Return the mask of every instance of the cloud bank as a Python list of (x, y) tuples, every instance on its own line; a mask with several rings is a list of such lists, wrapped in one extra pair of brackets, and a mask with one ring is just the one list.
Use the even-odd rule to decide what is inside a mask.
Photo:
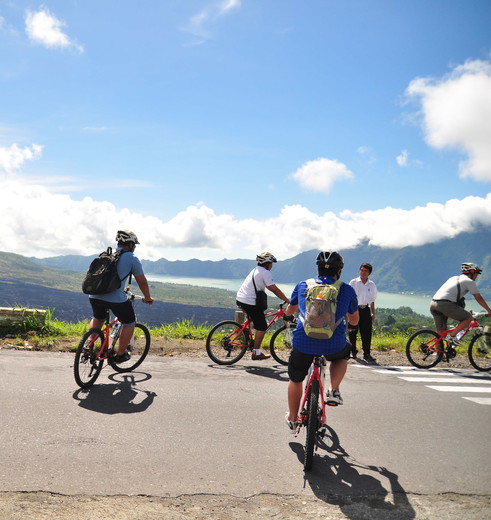
[(420, 245), (474, 230), (479, 226), (491, 226), (491, 193), (484, 197), (467, 197), (461, 200), (454, 199), (442, 204), (431, 203), (409, 210), (387, 207), (379, 210), (362, 212), (345, 211), (340, 214), (328, 212), (319, 215), (300, 205), (284, 206), (278, 215), (264, 220), (250, 219), (239, 219), (227, 214), (220, 214), (203, 204), (191, 205), (167, 221), (116, 207), (108, 201), (96, 201), (91, 198), (76, 201), (66, 194), (52, 193), (43, 185), (26, 184), (24, 180), (14, 175), (0, 176), (0, 187), (3, 202), (0, 208), (2, 231), (0, 235), (0, 250), (31, 256), (41, 257), (70, 254), (88, 255), (99, 252), (113, 243), (116, 229), (132, 229), (140, 239), (139, 256), (148, 259), (166, 258), (171, 260), (195, 258), (217, 260), (224, 258), (252, 258), (261, 250), (270, 250), (282, 260), (307, 250), (336, 248), (341, 250), (351, 248), (365, 241), (374, 246), (399, 248), (410, 245)]

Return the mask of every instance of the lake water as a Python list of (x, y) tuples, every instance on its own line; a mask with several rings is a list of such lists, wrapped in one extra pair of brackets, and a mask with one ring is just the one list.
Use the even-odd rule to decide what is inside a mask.
[[(379, 292), (376, 304), (379, 307), (396, 309), (402, 306), (409, 307), (415, 312), (426, 316), (430, 316), (429, 307), (431, 300), (431, 296), (425, 296), (413, 294), (403, 294)], [(148, 280), (176, 284), (183, 284), (196, 286), (217, 288), (232, 291), (237, 291), (243, 280), (241, 279), (220, 279), (189, 277), (183, 277), (160, 275), (146, 273)], [(287, 295), (290, 295), (295, 285), (291, 284), (277, 283), (278, 287)]]

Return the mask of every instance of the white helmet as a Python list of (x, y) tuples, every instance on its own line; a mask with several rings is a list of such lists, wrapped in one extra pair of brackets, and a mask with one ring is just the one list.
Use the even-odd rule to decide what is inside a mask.
[(260, 265), (268, 263), (275, 263), (278, 261), (277, 260), (273, 254), (269, 252), (262, 252), (256, 256), (256, 260), (258, 263)]
[(137, 236), (133, 232), (126, 230), (121, 230), (117, 232), (116, 238), (116, 242), (119, 243), (126, 243), (131, 242), (135, 244), (139, 244), (139, 242)]

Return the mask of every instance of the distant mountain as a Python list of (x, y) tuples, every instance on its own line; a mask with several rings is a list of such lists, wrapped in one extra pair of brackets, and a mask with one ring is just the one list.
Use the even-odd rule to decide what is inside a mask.
[[(485, 270), (478, 280), (482, 294), (489, 299), (491, 295), (491, 230), (481, 230), (474, 233), (463, 233), (451, 239), (445, 239), (434, 243), (421, 246), (392, 249), (376, 247), (366, 244), (356, 248), (340, 251), (346, 261), (342, 277), (346, 282), (358, 275), (359, 265), (363, 262), (370, 262), (374, 267), (372, 277), (381, 291), (396, 293), (403, 292), (412, 292), (431, 295), (450, 276), (459, 273), (460, 265), (463, 261), (472, 261), (479, 264)], [(172, 261), (161, 259), (156, 261), (142, 260), (145, 272), (160, 275), (213, 278), (222, 279), (242, 279), (256, 265), (254, 259), (248, 260), (243, 259), (214, 261), (201, 261), (196, 259), (185, 261)], [(279, 283), (295, 283), (316, 274), (315, 261), (318, 250), (312, 250), (279, 262), (273, 268), (274, 280)], [(30, 258), (34, 262), (48, 267), (85, 272), (93, 256), (82, 256), (70, 255), (42, 259)]]

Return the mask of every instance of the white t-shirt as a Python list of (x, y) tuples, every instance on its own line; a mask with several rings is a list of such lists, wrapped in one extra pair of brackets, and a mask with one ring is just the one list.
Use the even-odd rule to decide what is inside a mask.
[(468, 293), (475, 294), (479, 293), (476, 283), (466, 275), (462, 274), (462, 275), (455, 276), (448, 279), (437, 291), (433, 297), (433, 300), (449, 300), (453, 302), (457, 302), (458, 296), (458, 286), (457, 281), (460, 281), (460, 296), (461, 298)]
[(256, 293), (253, 282), (253, 275), (257, 291), (264, 291), (266, 287), (274, 284), (270, 271), (261, 266), (257, 266), (248, 274), (238, 291), (236, 297), (237, 300), (248, 305), (256, 305)]
[(359, 278), (352, 279), (349, 283), (354, 289), (356, 293), (358, 301), (358, 305), (369, 305), (375, 302), (378, 292), (377, 288), (374, 282), (368, 279), (366, 283), (362, 283), (361, 277), (357, 277)]

